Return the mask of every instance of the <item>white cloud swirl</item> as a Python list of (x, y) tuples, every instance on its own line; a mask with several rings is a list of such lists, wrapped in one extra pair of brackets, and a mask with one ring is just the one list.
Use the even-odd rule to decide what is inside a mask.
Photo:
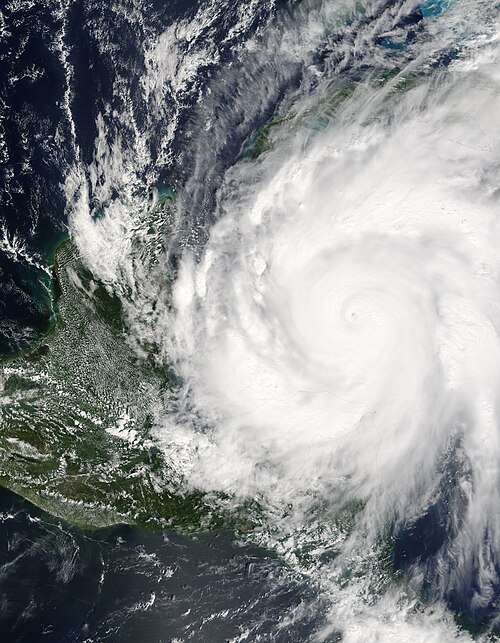
[(254, 164), (242, 163), (229, 172), (219, 197), (220, 217), (199, 264), (186, 255), (175, 290), (174, 350), (193, 403), (209, 427), (208, 439), (197, 458), (191, 475), (195, 486), (303, 505), (305, 497), (341, 495), (366, 500), (365, 526), (378, 532), (386, 521), (416, 512), (424, 505), (444, 451), (453, 439), (460, 443), (472, 473), (461, 482), (466, 507), (456, 539), (456, 567), (442, 581), (449, 584), (475, 562), (484, 591), (496, 580), (495, 565), (500, 539), (500, 520), (497, 493), (500, 483), (500, 326), (498, 180), (500, 130), (497, 36), (483, 42), (475, 56), (456, 61), (445, 74), (434, 75), (400, 96), (390, 87), (381, 92), (364, 83), (328, 127), (316, 133), (303, 125), (292, 140)]
[[(343, 631), (345, 641), (453, 641), (459, 635), (443, 605), (421, 615), (413, 599), (396, 587), (375, 599), (368, 594), (377, 583), (369, 574), (346, 587), (341, 572), (353, 558), (367, 556), (384, 529), (415, 519), (437, 500), (441, 477), (451, 476), (444, 460), (455, 448), (464, 467), (449, 484), (461, 501), (451, 506), (447, 547), (437, 557), (437, 589), (442, 595), (474, 574), (477, 587), (471, 606), (488, 603), (495, 591), (500, 550), (499, 472), (500, 454), (500, 228), (498, 190), (500, 123), (499, 29), (482, 18), (491, 1), (447, 2), (448, 10), (410, 37), (416, 1), (365, 3), (348, 2), (306, 2), (238, 49), (239, 62), (218, 71), (203, 98), (193, 128), (194, 170), (179, 200), (179, 220), (187, 227), (216, 220), (202, 249), (197, 227), (191, 236), (199, 245), (182, 256), (171, 303), (160, 260), (153, 269), (135, 251), (144, 229), (141, 196), (111, 203), (102, 219), (90, 221), (88, 200), (78, 181), (67, 186), (81, 197), (72, 215), (72, 230), (82, 255), (94, 273), (121, 295), (135, 337), (158, 348), (158, 361), (174, 365), (183, 380), (178, 414), (158, 405), (156, 433), (173, 468), (194, 488), (225, 492), (239, 500), (255, 497), (273, 517), (279, 553), (289, 561), (316, 525), (315, 503), (324, 503), (322, 547), (330, 546), (329, 518), (348, 501), (359, 500), (356, 528), (348, 541), (338, 540), (339, 560), (310, 574), (334, 596), (332, 622)], [(228, 171), (212, 169), (225, 141), (248, 113), (278, 101), (281, 86), (287, 88), (271, 135), (276, 147), (253, 161), (241, 161)], [(151, 52), (144, 86), (162, 101), (165, 84), (175, 86), (170, 57), (175, 50), (182, 91), (198, 73), (198, 56), (183, 58), (177, 30), (171, 29)], [(94, 167), (114, 185), (122, 167), (133, 168), (137, 157), (95, 144), (105, 151)], [(205, 204), (204, 180), (216, 185), (225, 171), (215, 212), (191, 213), (184, 203)], [(376, 73), (401, 69), (395, 77)]]

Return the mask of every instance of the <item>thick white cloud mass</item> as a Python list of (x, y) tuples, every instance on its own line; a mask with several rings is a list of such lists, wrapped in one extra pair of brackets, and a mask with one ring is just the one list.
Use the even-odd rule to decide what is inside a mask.
[(334, 480), (366, 498), (377, 498), (387, 510), (405, 504), (435, 470), (436, 459), (454, 435), (459, 438), (472, 467), (468, 517), (477, 535), (487, 526), (498, 533), (495, 490), (499, 482), (498, 394), (500, 369), (499, 220), (495, 175), (498, 170), (500, 130), (496, 49), (493, 42), (480, 51), (480, 60), (454, 63), (443, 78), (425, 80), (401, 96), (362, 85), (332, 123), (318, 133), (303, 126), (290, 141), (254, 165), (242, 163), (229, 172), (220, 195), (220, 213), (200, 263), (186, 255), (173, 293), (176, 307), (174, 342), (182, 375), (189, 383), (193, 400), (211, 425), (212, 446), (202, 458), (199, 484), (240, 493), (330, 488)]
[[(324, 32), (343, 22), (343, 14), (326, 5), (302, 14), (265, 43), (278, 42), (275, 76), (301, 59), (312, 88), (289, 97), (290, 109), (274, 129), (274, 147), (255, 160), (241, 160), (224, 174), (206, 244), (182, 255), (170, 304), (143, 323), (151, 301), (163, 302), (167, 296), (144, 267), (131, 264), (128, 220), (112, 214), (92, 226), (77, 212), (73, 224), (83, 254), (94, 270), (116, 288), (126, 282), (136, 298), (127, 304), (137, 335), (156, 342), (183, 380), (182, 413), (163, 416), (155, 433), (191, 487), (224, 492), (239, 501), (256, 498), (268, 513), (283, 555), (291, 558), (320, 503), (334, 511), (351, 501), (360, 501), (354, 530), (340, 542), (337, 562), (307, 571), (333, 595), (332, 623), (344, 632), (344, 641), (449, 642), (461, 637), (444, 607), (419, 612), (410, 593), (398, 589), (371, 595), (372, 574), (347, 584), (339, 582), (344, 568), (375, 546), (387, 525), (408, 524), (436, 502), (443, 478), (453, 487), (446, 547), (436, 555), (434, 584), (443, 595), (475, 575), (477, 607), (489, 601), (499, 583), (500, 519), (498, 492), (500, 485), (500, 213), (499, 209), (500, 125), (500, 29), (482, 13), (492, 6), (478, 1), (456, 4), (430, 20), (400, 73), (383, 81), (374, 72), (390, 54), (373, 43), (387, 29), (388, 10), (356, 32), (346, 29), (350, 43), (337, 45), (338, 82), (315, 73), (311, 53)], [(101, 265), (92, 258), (95, 245), (122, 238), (120, 253)], [(342, 78), (349, 52), (356, 51), (355, 80)], [(270, 55), (253, 43), (240, 57)], [(450, 452), (462, 465), (452, 474), (447, 466)], [(199, 166), (210, 162), (209, 151), (199, 148)], [(408, 15), (415, 3), (405, 2), (397, 10)], [(180, 217), (190, 217), (181, 195)], [(333, 533), (325, 524), (324, 549)], [(438, 64), (444, 53), (453, 59), (445, 66)], [(211, 126), (224, 131), (224, 120)], [(293, 534), (287, 547), (283, 534)], [(263, 73), (262, 86), (272, 81)]]
[[(441, 585), (448, 587), (477, 564), (479, 582), (488, 597), (495, 582), (500, 539), (498, 492), (500, 485), (500, 329), (498, 167), (500, 137), (498, 52), (496, 38), (482, 47), (476, 59), (454, 62), (444, 75), (432, 76), (400, 96), (362, 84), (328, 127), (314, 133), (304, 124), (292, 139), (252, 167), (243, 163), (229, 172), (220, 195), (220, 215), (200, 262), (185, 256), (174, 292), (176, 311), (174, 340), (178, 367), (189, 387), (191, 399), (207, 423), (209, 439), (197, 458), (191, 477), (195, 486), (304, 507), (304, 497), (355, 498), (368, 502), (362, 516), (370, 533), (378, 533), (387, 521), (410, 516), (424, 507), (441, 458), (452, 441), (460, 445), (470, 468), (460, 484), (465, 507), (454, 543), (454, 566), (442, 571)], [(444, 640), (442, 631), (425, 639), (395, 624), (374, 640)], [(361, 640), (359, 632), (346, 640)]]

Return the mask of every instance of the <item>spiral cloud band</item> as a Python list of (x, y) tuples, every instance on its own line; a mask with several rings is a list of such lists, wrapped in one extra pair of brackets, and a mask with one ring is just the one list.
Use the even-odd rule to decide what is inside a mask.
[[(482, 0), (459, 2), (318, 2), (310, 0), (276, 13), (277, 18), (238, 47), (237, 54), (207, 80), (207, 90), (195, 85), (197, 105), (181, 138), (188, 175), (176, 199), (177, 219), (166, 226), (167, 249), (158, 243), (148, 256), (142, 181), (133, 173), (139, 157), (113, 141), (101, 118), (90, 188), (81, 168), (67, 180), (73, 234), (84, 262), (122, 300), (133, 347), (155, 347), (158, 366), (175, 374), (175, 391), (158, 402), (152, 434), (182, 484), (234, 509), (259, 507), (253, 539), (271, 546), (324, 589), (332, 600), (332, 626), (313, 640), (328, 640), (339, 629), (345, 641), (442, 642), (471, 639), (457, 628), (447, 607), (481, 616), (488, 627), (499, 628), (500, 558), (500, 336), (500, 220), (499, 215), (500, 119), (500, 31), (493, 3)], [(202, 11), (187, 29), (166, 32), (148, 55), (147, 97), (158, 110), (158, 130), (167, 119), (165, 96), (176, 92), (176, 120), (189, 87), (209, 58), (195, 47), (204, 40), (206, 16)], [(115, 183), (125, 196), (110, 202), (103, 217), (88, 217), (91, 188), (107, 200)], [(174, 125), (165, 130), (174, 142)], [(398, 571), (406, 574), (403, 590)]]
[(324, 130), (301, 125), (294, 138), (251, 166), (243, 162), (229, 172), (219, 198), (220, 214), (200, 263), (185, 255), (175, 290), (175, 338), (178, 367), (188, 385), (195, 405), (209, 427), (209, 440), (201, 447), (193, 476), (196, 486), (280, 502), (334, 495), (367, 501), (364, 517), (369, 530), (420, 511), (429, 503), (429, 491), (449, 449), (459, 450), (466, 465), (458, 475), (452, 549), (457, 554), (451, 580), (443, 570), (441, 582), (446, 587), (475, 570), (479, 584), (478, 601), (496, 584), (500, 521), (496, 493), (499, 487), (500, 300), (499, 296), (500, 242), (497, 177), (500, 134), (497, 53), (495, 42), (484, 44), (477, 59), (456, 61), (444, 77), (425, 81), (397, 97), (362, 84)]

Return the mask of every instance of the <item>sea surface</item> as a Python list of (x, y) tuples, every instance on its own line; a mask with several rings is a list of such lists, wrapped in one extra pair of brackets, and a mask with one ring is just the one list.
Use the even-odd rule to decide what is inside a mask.
[(314, 592), (307, 583), (294, 581), (288, 568), (270, 552), (243, 544), (227, 531), (185, 536), (170, 531), (155, 532), (124, 525), (102, 530), (86, 531), (73, 528), (65, 522), (52, 518), (15, 494), (2, 489), (0, 496), (0, 574), (1, 584), (0, 627), (4, 642), (33, 642), (134, 641), (139, 642), (256, 640), (267, 641), (302, 641), (322, 620), (319, 613), (305, 621), (298, 616), (302, 605), (313, 600)]
[(5, 0), (0, 10), (0, 630), (8, 641), (294, 641), (360, 643), (490, 643), (500, 637), (500, 242), (498, 173), (500, 166), (500, 4), (491, 0), (114, 0)]

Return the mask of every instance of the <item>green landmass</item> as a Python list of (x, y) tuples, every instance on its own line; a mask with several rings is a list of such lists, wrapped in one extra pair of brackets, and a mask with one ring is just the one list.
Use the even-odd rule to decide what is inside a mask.
[[(185, 493), (179, 473), (172, 470), (149, 432), (155, 421), (154, 409), (168, 409), (172, 393), (172, 377), (168, 368), (162, 369), (151, 359), (142, 357), (128, 343), (121, 300), (94, 277), (84, 265), (73, 242), (66, 238), (54, 253), (53, 303), (55, 314), (51, 329), (33, 347), (21, 354), (0, 360), (0, 483), (53, 514), (85, 528), (101, 527), (120, 522), (134, 523), (153, 528), (168, 527), (183, 529), (211, 528), (227, 522), (227, 518), (198, 492)], [(165, 220), (166, 206), (172, 205), (172, 195), (166, 194), (161, 201), (158, 215)], [(158, 228), (152, 224), (148, 243), (156, 244)]]
[[(292, 557), (300, 569), (320, 568), (340, 556), (366, 505), (358, 499), (345, 499), (336, 505), (319, 500), (301, 528), (273, 532), (263, 507), (253, 498), (235, 509), (228, 497), (187, 490), (181, 472), (174, 470), (163, 450), (155, 441), (151, 431), (160, 415), (172, 407), (178, 383), (168, 364), (162, 368), (154, 359), (156, 346), (140, 352), (131, 347), (121, 299), (91, 274), (81, 259), (74, 243), (66, 238), (55, 251), (53, 292), (54, 322), (50, 331), (27, 352), (0, 360), (0, 483), (52, 514), (87, 530), (125, 522), (153, 529), (167, 528), (187, 531), (228, 528), (266, 547), (270, 546), (287, 561)], [(388, 532), (373, 549), (347, 562), (339, 584), (350, 584), (360, 578), (370, 578), (370, 594), (374, 600), (391, 586), (404, 582), (392, 565), (393, 539)], [(174, 196), (165, 192), (146, 229), (146, 241), (137, 240), (137, 260), (155, 262), (164, 251), (165, 227), (171, 226)], [(343, 104), (356, 92), (355, 84), (338, 87), (311, 111), (304, 114), (302, 122), (318, 128), (337, 115)], [(290, 129), (291, 119), (271, 119), (255, 137), (248, 157), (257, 158)], [(384, 85), (391, 82), (396, 93), (408, 90), (419, 80), (402, 81), (395, 72), (386, 72), (372, 81)], [(483, 630), (458, 613), (457, 624), (477, 635)], [(163, 286), (168, 289), (176, 274), (165, 269)], [(294, 509), (284, 507), (278, 522), (286, 523), (287, 512)]]

